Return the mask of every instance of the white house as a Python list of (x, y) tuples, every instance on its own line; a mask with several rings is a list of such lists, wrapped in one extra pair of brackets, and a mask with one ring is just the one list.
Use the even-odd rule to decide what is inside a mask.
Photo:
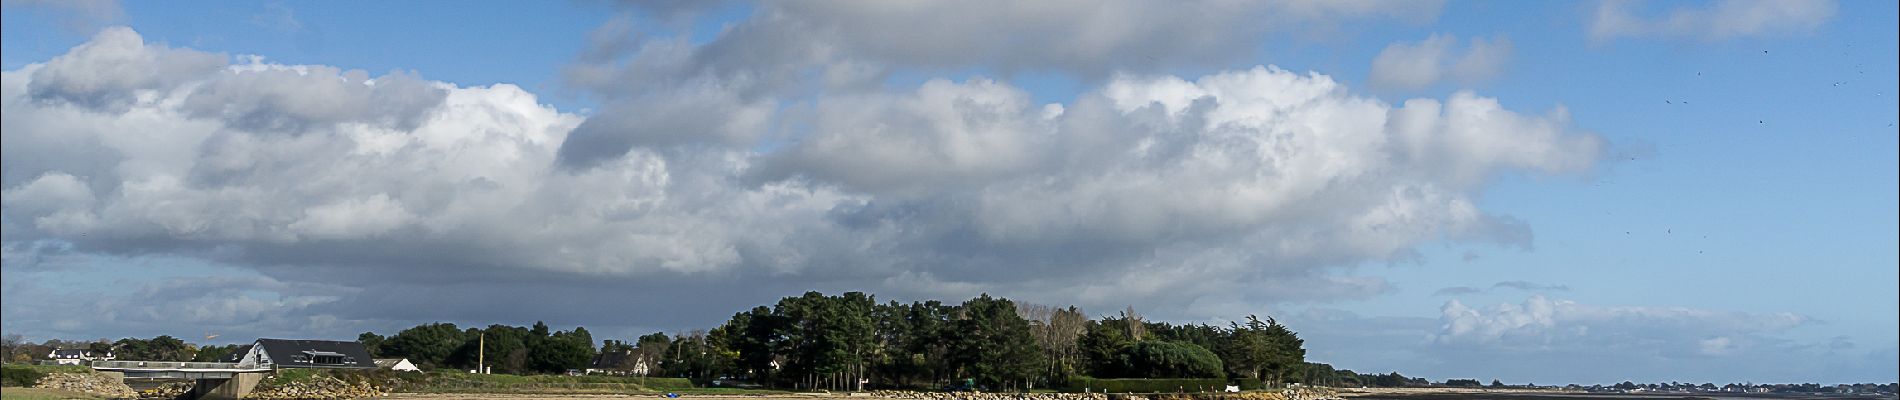
[(645, 376), (651, 371), (650, 364), (646, 358), (631, 351), (617, 351), (613, 352), (604, 352), (597, 355), (588, 368), (582, 371), (586, 374), (627, 375)]
[(94, 361), (108, 361), (115, 358), (109, 350), (102, 353), (86, 349), (69, 349), (57, 348), (48, 354), (48, 358), (54, 360), (57, 364), (64, 365), (79, 365)]
[(381, 368), (397, 371), (412, 372), (419, 372), (420, 369), (404, 357), (399, 359), (373, 359), (374, 364)]

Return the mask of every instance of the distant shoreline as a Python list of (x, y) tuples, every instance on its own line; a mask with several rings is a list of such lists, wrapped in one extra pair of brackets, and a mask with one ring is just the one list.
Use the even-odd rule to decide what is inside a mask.
[(1338, 393), (1341, 397), (1370, 400), (1442, 400), (1465, 399), (1490, 400), (1604, 400), (1627, 399), (1659, 400), (1676, 399), (1703, 399), (1718, 400), (1741, 399), (1805, 399), (1828, 400), (1865, 399), (1896, 399), (1892, 396), (1843, 394), (1767, 393), (1601, 393), (1540, 389), (1479, 389), (1457, 388), (1337, 388)]

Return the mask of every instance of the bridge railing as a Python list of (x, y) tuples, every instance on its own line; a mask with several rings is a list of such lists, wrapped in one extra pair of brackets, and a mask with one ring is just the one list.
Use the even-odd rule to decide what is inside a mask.
[(95, 361), (90, 365), (97, 370), (101, 368), (108, 369), (240, 369), (239, 364), (235, 363), (191, 362), (147, 361)]

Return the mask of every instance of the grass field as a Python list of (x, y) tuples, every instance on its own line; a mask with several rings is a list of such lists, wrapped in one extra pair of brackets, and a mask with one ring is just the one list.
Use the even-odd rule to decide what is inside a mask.
[(530, 375), (477, 374), (446, 372), (431, 372), (425, 376), (404, 378), (408, 382), (398, 391), (425, 393), (578, 393), (601, 394), (638, 394), (663, 392), (704, 393), (722, 393), (737, 394), (755, 392), (747, 390), (710, 388), (706, 389), (694, 388), (688, 380), (679, 378), (667, 378), (603, 376)]

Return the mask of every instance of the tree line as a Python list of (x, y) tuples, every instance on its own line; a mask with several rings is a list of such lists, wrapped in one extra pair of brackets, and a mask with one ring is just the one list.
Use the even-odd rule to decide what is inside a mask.
[(149, 339), (125, 338), (115, 341), (107, 339), (84, 341), (50, 339), (40, 343), (27, 343), (22, 335), (5, 335), (4, 344), (0, 344), (0, 358), (7, 362), (22, 363), (45, 359), (55, 349), (66, 349), (87, 350), (97, 354), (111, 353), (118, 360), (214, 362), (222, 359), (237, 349), (240, 345), (211, 345), (199, 346), (168, 335), (162, 335)]
[(711, 330), (641, 336), (631, 343), (608, 339), (597, 349), (585, 328), (552, 333), (543, 323), (527, 328), (500, 325), (463, 329), (446, 323), (423, 324), (386, 337), (370, 332), (358, 337), (378, 357), (405, 357), (427, 368), (474, 369), (479, 338), (485, 337), (488, 365), (498, 373), (552, 373), (588, 367), (593, 359), (613, 361), (602, 368), (629, 370), (642, 367), (648, 375), (688, 378), (703, 383), (719, 379), (754, 382), (766, 386), (797, 389), (934, 388), (972, 384), (997, 391), (1063, 387), (1072, 377), (1249, 379), (1274, 384), (1304, 381), (1304, 343), (1294, 331), (1272, 319), (1251, 317), (1222, 326), (1201, 324), (1181, 325), (1146, 321), (1131, 308), (1092, 320), (1080, 308), (1034, 305), (983, 295), (955, 304), (933, 301), (881, 303), (861, 291), (834, 295), (810, 292), (739, 312)]
[(472, 369), (482, 360), (493, 372), (510, 374), (561, 373), (571, 369), (585, 368), (596, 355), (592, 335), (582, 326), (569, 331), (553, 331), (544, 323), (538, 322), (531, 327), (524, 327), (495, 324), (487, 327), (460, 329), (453, 323), (429, 323), (406, 329), (388, 337), (371, 332), (362, 333), (357, 338), (373, 356), (380, 357), (404, 357), (424, 369)]
[[(715, 380), (739, 381), (792, 389), (937, 388), (972, 385), (993, 390), (1062, 388), (1076, 378), (1118, 378), (1251, 380), (1270, 385), (1312, 381), (1302, 341), (1295, 332), (1271, 318), (1248, 317), (1224, 326), (1147, 321), (1132, 308), (1091, 319), (1082, 309), (1021, 303), (985, 294), (954, 304), (934, 300), (906, 303), (877, 301), (874, 296), (856, 291), (835, 295), (810, 292), (736, 313), (715, 328), (674, 334), (652, 333), (631, 341), (596, 340), (584, 326), (557, 332), (540, 321), (529, 327), (501, 325), (462, 327), (449, 323), (425, 323), (387, 336), (367, 331), (356, 338), (377, 358), (404, 357), (426, 369), (474, 370), (480, 360), (495, 373), (520, 374), (557, 373), (593, 367), (621, 371), (643, 371), (646, 375), (687, 378), (702, 384)], [(66, 348), (112, 348), (122, 360), (215, 361), (233, 352), (238, 345), (196, 347), (168, 335), (150, 339), (123, 339), (116, 342), (77, 343)]]

